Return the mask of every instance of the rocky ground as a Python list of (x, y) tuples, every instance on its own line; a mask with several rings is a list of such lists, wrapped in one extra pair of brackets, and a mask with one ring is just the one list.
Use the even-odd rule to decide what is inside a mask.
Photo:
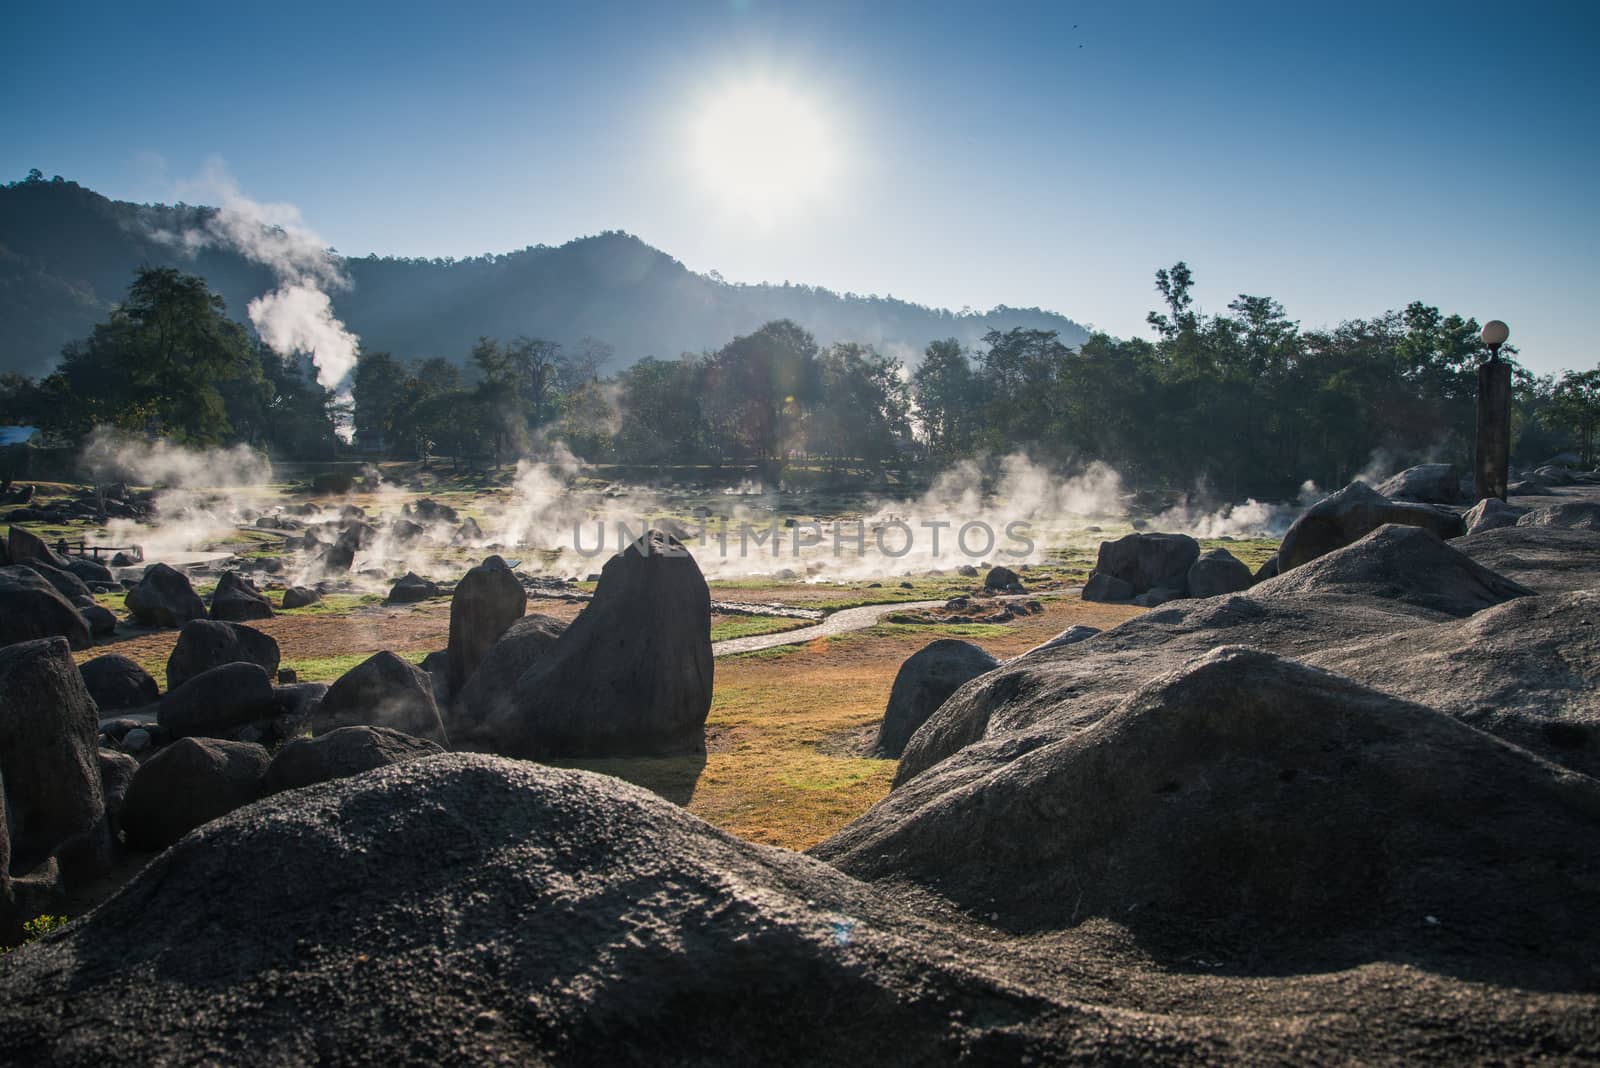
[[(859, 632), (718, 660), (714, 696), (702, 669), (682, 670), (711, 647), (661, 645), (663, 606), (689, 606), (710, 624), (709, 598), (687, 573), (626, 564), (622, 581), (601, 580), (589, 620), (605, 618), (606, 671), (593, 665), (599, 638), (561, 620), (486, 645), (486, 659), (529, 658), (513, 685), (560, 695), (515, 702), (510, 745), (566, 745), (537, 718), (581, 700), (623, 731), (602, 676), (666, 717), (650, 725), (669, 750), (697, 715), (705, 730), (701, 752), (515, 760), (484, 753), (445, 753), (367, 725), (314, 734), (348, 753), (300, 752), (301, 782), (190, 830), (100, 908), (0, 961), (0, 1057), (11, 1063), (193, 1060), (262, 1062), (849, 1063), (1582, 1061), (1600, 1059), (1600, 942), (1590, 921), (1600, 901), (1600, 529), (1600, 495), (1589, 485), (1540, 486), (1521, 517), (1414, 511), (1347, 490), (1345, 511), (1286, 539), (1298, 565), (1239, 579), (1232, 565), (1169, 541), (1127, 543), (1118, 579), (1157, 608), (1049, 597), (1003, 624), (971, 622), (970, 606), (935, 603)], [(788, 797), (830, 791), (813, 834), (771, 809), (723, 805), (732, 769), (772, 774), (774, 747), (790, 746)], [(0, 673), (74, 702), (60, 650), (0, 651)], [(455, 732), (463, 711), (398, 658), (387, 686)], [(257, 757), (239, 743), (198, 740), (184, 757), (239, 782)], [(14, 779), (5, 766), (7, 798), (21, 798), (25, 845), (46, 779)], [(745, 840), (775, 824), (804, 854)], [(760, 688), (788, 690), (783, 716), (761, 716)], [(632, 773), (656, 792), (552, 762)]]

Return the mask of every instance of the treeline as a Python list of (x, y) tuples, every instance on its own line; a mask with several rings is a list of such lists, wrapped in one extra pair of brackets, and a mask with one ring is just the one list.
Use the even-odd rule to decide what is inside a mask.
[[(1469, 461), (1474, 422), (1479, 323), (1421, 304), (1326, 330), (1302, 330), (1271, 298), (1241, 295), (1221, 314), (1205, 315), (1193, 305), (1193, 273), (1181, 262), (1155, 275), (1164, 308), (1149, 314), (1156, 340), (1122, 340), (1097, 332), (1074, 350), (1050, 330), (992, 331), (972, 350), (953, 339), (931, 342), (915, 370), (863, 344), (822, 345), (792, 321), (775, 321), (716, 350), (667, 360), (650, 358), (603, 377), (611, 351), (593, 340), (570, 349), (536, 338), (481, 339), (461, 363), (441, 357), (408, 363), (383, 352), (361, 353), (345, 406), (316, 384), (309, 361), (285, 361), (251, 340), (200, 280), (167, 268), (141, 270), (124, 304), (88, 338), (67, 347), (58, 371), (38, 383), (12, 376), (0, 384), (0, 419), (37, 425), (70, 441), (100, 422), (200, 443), (244, 441), (287, 459), (351, 454), (410, 459), (446, 457), (459, 464), (499, 463), (560, 443), (584, 460), (649, 465), (761, 465), (778, 478), (787, 465), (856, 470), (934, 468), (967, 457), (1020, 450), (1064, 466), (1104, 459), (1137, 486), (1207, 486), (1228, 495), (1288, 494), (1306, 479), (1341, 486), (1385, 450), (1396, 464), (1430, 458)], [(1514, 448), (1522, 463), (1573, 447), (1591, 464), (1600, 417), (1600, 370), (1539, 378), (1514, 365)], [(348, 444), (334, 432), (341, 422), (354, 433)]]

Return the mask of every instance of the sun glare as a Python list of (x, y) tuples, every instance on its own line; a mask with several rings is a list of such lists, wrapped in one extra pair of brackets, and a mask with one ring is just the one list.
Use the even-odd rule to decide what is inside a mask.
[(813, 102), (784, 86), (753, 82), (728, 87), (707, 98), (693, 121), (691, 144), (693, 164), (709, 192), (737, 213), (767, 224), (795, 215), (826, 193), (838, 163), (833, 133)]

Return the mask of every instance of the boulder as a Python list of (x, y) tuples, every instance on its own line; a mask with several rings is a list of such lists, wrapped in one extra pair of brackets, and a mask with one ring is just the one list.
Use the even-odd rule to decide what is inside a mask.
[(995, 566), (989, 570), (985, 577), (984, 584), (985, 589), (1000, 592), (1021, 593), (1025, 592), (1018, 574), (1009, 568), (1002, 566)]
[(92, 592), (84, 582), (69, 571), (56, 568), (39, 559), (27, 559), (19, 562), (17, 566), (28, 568), (41, 576), (69, 601), (76, 603), (77, 598), (92, 598)]
[(1508, 504), (1495, 497), (1490, 497), (1479, 501), (1463, 514), (1464, 535), (1470, 535), (1493, 529), (1515, 525), (1520, 517), (1528, 513), (1529, 509)]
[(1356, 481), (1313, 505), (1296, 519), (1283, 538), (1278, 551), (1280, 573), (1285, 573), (1313, 559), (1353, 543), (1385, 524), (1409, 525), (1428, 530), (1443, 539), (1458, 536), (1463, 530), (1461, 517), (1452, 510), (1426, 505), (1390, 501), (1361, 482)]
[(256, 629), (237, 623), (200, 619), (184, 624), (168, 658), (166, 669), (166, 681), (169, 691), (210, 669), (232, 663), (251, 663), (259, 666), (268, 677), (275, 677), (280, 663), (280, 651), (276, 640)]
[(1249, 568), (1224, 548), (1215, 548), (1202, 554), (1189, 568), (1186, 578), (1187, 595), (1194, 598), (1202, 598), (1239, 592), (1249, 589), (1255, 581)]
[(272, 618), (273, 610), (266, 596), (255, 586), (253, 582), (236, 571), (225, 571), (220, 578), (212, 599), (210, 614), (212, 620), (237, 622)]
[(1353, 593), (1410, 604), (1455, 617), (1464, 617), (1514, 598), (1533, 594), (1532, 590), (1482, 566), (1423, 527), (1388, 525), (1378, 528), (1343, 551), (1318, 558), (1259, 585), (1260, 591)]
[(442, 754), (444, 750), (434, 742), (383, 727), (348, 726), (311, 738), (297, 738), (284, 745), (273, 758), (263, 777), (262, 793), (266, 795), (359, 774), (377, 768)]
[(812, 852), (858, 879), (923, 886), (972, 913), (985, 913), (1012, 932), (1062, 928), (1088, 916), (1105, 916), (1151, 939), (1193, 940), (1200, 929), (1237, 925), (1280, 954), (1279, 940), (1321, 943), (1326, 953), (1348, 953), (1353, 940), (1424, 927), (1424, 916), (1445, 917), (1457, 936), (1484, 943), (1516, 943), (1572, 961), (1600, 937), (1588, 928), (1593, 850), (1600, 845), (1600, 783), (1570, 773), (1433, 709), (1388, 696), (1340, 676), (1256, 650), (1222, 647), (1144, 684), (1096, 722), (1057, 741), (1014, 739), (1006, 750), (990, 746), (985, 767), (969, 762), (967, 776), (897, 792)]
[(422, 498), (416, 502), (412, 511), (425, 522), (432, 522), (456, 523), (459, 517), (457, 511), (451, 507), (427, 498)]
[(1126, 603), (1132, 601), (1135, 595), (1132, 583), (1108, 574), (1092, 572), (1088, 577), (1081, 594), (1083, 600), (1104, 603)]
[(102, 717), (121, 710), (141, 708), (155, 703), (160, 697), (158, 683), (140, 665), (128, 658), (117, 654), (107, 654), (82, 662), (78, 668), (88, 693), (94, 701)]
[(1253, 583), (1259, 583), (1269, 578), (1276, 577), (1279, 573), (1279, 555), (1275, 553), (1266, 559), (1253, 575)]
[(390, 538), (403, 545), (417, 540), (425, 534), (425, 527), (408, 519), (398, 519), (392, 523), (389, 529)]
[(430, 677), (418, 667), (387, 651), (382, 651), (347, 672), (332, 684), (309, 719), (312, 735), (321, 735), (341, 727), (357, 725), (386, 727), (448, 745), (447, 737), (434, 696)]
[(126, 793), (131, 781), (139, 766), (138, 761), (127, 753), (102, 748), (97, 751), (97, 757), (106, 815), (113, 834), (120, 829), (120, 816)]
[(658, 755), (703, 750), (705, 720), (710, 708), (713, 676), (709, 590), (691, 554), (675, 538), (651, 530), (606, 562), (592, 600), (545, 655), (536, 660), (514, 685), (510, 710), (485, 724), (490, 748), (507, 755), (528, 756)]
[(55, 637), (0, 647), (0, 778), (3, 782), (13, 864), (24, 869), (54, 856), (68, 882), (98, 876), (109, 863), (110, 838), (104, 815), (97, 751), (99, 714), (63, 638)]
[(1189, 569), (1199, 557), (1199, 547), (1194, 538), (1184, 534), (1150, 533), (1134, 533), (1113, 541), (1100, 543), (1096, 565), (1091, 575), (1106, 575), (1131, 585), (1134, 596), (1158, 588), (1177, 590), (1181, 597)]
[[(1455, 547), (1416, 527), (1385, 527), (1359, 542), (1235, 595), (1176, 602), (1126, 621), (1078, 647), (1046, 651), (1012, 661), (952, 696), (909, 742), (895, 773), (896, 789), (978, 741), (1015, 734), (1038, 738), (1048, 725), (1048, 736), (1062, 736), (1095, 721), (1136, 687), (1222, 644), (1236, 644), (1297, 657), (1378, 637), (1408, 639), (1418, 628), (1453, 622), (1527, 594), (1528, 588), (1487, 570)], [(1376, 685), (1382, 660), (1352, 668), (1358, 680)], [(1438, 679), (1423, 677), (1420, 685), (1443, 687)], [(1547, 648), (1541, 654), (1559, 663), (1558, 651)], [(1070, 703), (1052, 698), (1056, 693), (1071, 693)]]
[(526, 593), (516, 575), (500, 556), (493, 555), (468, 571), (456, 586), (452, 597), (447, 654), (449, 687), (452, 693), (459, 693), (490, 648), (513, 623), (525, 614), (527, 600)]
[(540, 658), (549, 653), (568, 626), (566, 621), (540, 614), (530, 614), (517, 619), (491, 646), (464, 686), (453, 693), (449, 731), (452, 738), (462, 739), (477, 735), (489, 721), (513, 714), (515, 706), (513, 694), (517, 681)]
[(157, 723), (176, 737), (193, 736), (217, 737), (273, 715), (273, 688), (269, 677), (258, 663), (234, 662), (214, 667), (190, 678), (170, 690), (161, 700), (157, 710)]
[(1419, 465), (1406, 469), (1384, 481), (1376, 490), (1379, 494), (1391, 500), (1446, 505), (1458, 503), (1461, 498), (1461, 474), (1454, 464), (1435, 463)]
[(66, 556), (66, 570), (87, 584), (103, 583), (108, 584), (114, 583), (115, 579), (108, 567), (94, 560), (79, 556)]
[(65, 555), (54, 550), (41, 538), (13, 522), (8, 530), (7, 553), (9, 561), (13, 565), (31, 561), (38, 561), (59, 570), (70, 570), (70, 561)]
[(1018, 656), (1027, 656), (1076, 644), (1102, 632), (1100, 628), (1084, 625), (1073, 625), (1047, 641), (1028, 650)]
[(1533, 479), (1546, 486), (1567, 486), (1575, 484), (1576, 480), (1572, 473), (1565, 467), (1552, 465), (1537, 468), (1533, 473)]
[(74, 605), (90, 627), (91, 635), (95, 637), (103, 637), (113, 635), (116, 629), (117, 621), (115, 614), (110, 610), (99, 604), (91, 598), (80, 598)]
[(65, 638), (73, 649), (87, 649), (92, 643), (90, 626), (81, 613), (42, 576), (23, 565), (0, 567), (0, 646), (57, 636)]
[(1510, 483), (1507, 487), (1507, 497), (1532, 496), (1548, 496), (1552, 494), (1551, 488), (1543, 483), (1531, 480), (1523, 480)]
[(1600, 532), (1549, 526), (1522, 526), (1518, 525), (1481, 532), (1451, 541), (1452, 547), (1489, 569), (1542, 594), (1595, 588), (1600, 585)]
[(147, 568), (141, 580), (129, 590), (125, 602), (128, 610), (141, 625), (149, 627), (176, 628), (194, 620), (207, 618), (207, 609), (186, 575), (164, 563), (156, 563)]
[(318, 603), (321, 599), (320, 593), (314, 588), (303, 586), (296, 586), (285, 589), (281, 604), (283, 609), (293, 609), (305, 607)]
[[(1100, 857), (1096, 832), (1118, 825), (1141, 802), (1131, 789), (1063, 815), (1059, 802), (1075, 788), (1042, 778), (1038, 810), (1019, 804), (990, 818), (996, 839), (951, 839), (950, 855), (979, 858), (951, 872), (970, 907), (956, 914), (934, 896), (863, 883), (815, 859), (730, 837), (669, 802), (616, 778), (467, 753), (423, 759), (261, 800), (180, 841), (99, 909), (7, 961), (0, 973), (0, 1046), (33, 1063), (94, 1063), (110, 1047), (124, 1063), (161, 1063), (197, 1051), (247, 1050), (255, 1062), (709, 1064), (740, 1060), (790, 1064), (1062, 1063), (1111, 1057), (1137, 1064), (1439, 1061), (1580, 1060), (1600, 1042), (1591, 964), (1597, 954), (1589, 897), (1574, 891), (1594, 836), (1575, 810), (1594, 788), (1577, 783), (1566, 808), (1528, 785), (1513, 792), (1536, 807), (1523, 812), (1486, 798), (1486, 860), (1522, 825), (1556, 847), (1548, 863), (1532, 848), (1507, 856), (1509, 872), (1488, 868), (1457, 909), (1420, 900), (1398, 920), (1389, 894), (1375, 898), (1380, 933), (1335, 944), (1337, 972), (1314, 956), (1328, 945), (1288, 929), (1266, 950), (1220, 924), (1186, 926), (1178, 952), (1144, 936), (1161, 912), (1123, 899), (1100, 915), (1071, 913), (1082, 888), (1101, 902), (1133, 876), (1115, 871), (1102, 891), (1082, 868), (1035, 864), (1025, 877), (1063, 885), (1049, 900), (1064, 922), (1046, 931), (985, 927), (1017, 911), (1020, 895), (982, 855), (992, 844), (1007, 865), (1026, 848), (1003, 814), (1040, 833), (1040, 853)], [(1252, 876), (1264, 863), (1249, 839), (1260, 807), (1265, 843), (1279, 840), (1290, 802), (1318, 821), (1310, 775), (1279, 783), (1285, 765), (1265, 761), (1252, 781), (1224, 762), (1225, 780), (1191, 809), (1190, 828), (1210, 833), (1224, 793), (1257, 786), (1228, 817)], [(1377, 860), (1410, 844), (1455, 843), (1435, 827), (1441, 803), (1414, 773), (1394, 802), (1377, 795), (1368, 808), (1399, 819), (1400, 833)], [(1397, 887), (1429, 888), (1475, 866), (1450, 849), (1432, 882), (1416, 872), (1433, 857), (1400, 858)], [(1362, 783), (1381, 778), (1382, 756), (1361, 750), (1359, 735), (1309, 768), (1354, 755)], [(1184, 829), (1185, 805), (1155, 792), (1145, 804), (1165, 833)], [(1178, 840), (1168, 869), (1203, 868), (1200, 843)], [(1524, 883), (1532, 894), (1497, 923), (1476, 921)], [(1126, 840), (1141, 872), (1158, 846), (1134, 830)], [(1328, 785), (1343, 813), (1360, 812), (1337, 770)], [(1467, 779), (1444, 787), (1474, 800), (1488, 790)], [(971, 886), (988, 877), (997, 901), (972, 901)], [(1355, 833), (1368, 843), (1388, 824), (1373, 822)], [(1233, 713), (1211, 737), (1258, 713)], [(1153, 887), (1161, 899), (1182, 894), (1175, 882)], [(1422, 810), (1410, 815), (1400, 802), (1422, 793)], [(1244, 735), (1247, 754), (1272, 752)], [(1141, 785), (1156, 773), (1127, 766)]]
[(1530, 511), (1516, 519), (1516, 525), (1524, 527), (1546, 527), (1595, 531), (1600, 531), (1600, 503), (1592, 501), (1571, 501)]
[(185, 737), (164, 748), (142, 764), (127, 787), (120, 820), (129, 846), (143, 850), (160, 850), (172, 845), (192, 830), (256, 800), (260, 794), (261, 780), (269, 764), (268, 752), (260, 745), (209, 738)]
[(1158, 606), (1174, 600), (1182, 599), (1187, 595), (1182, 587), (1156, 587), (1135, 596), (1132, 603), (1138, 606), (1149, 608)]
[(429, 598), (441, 595), (442, 591), (437, 584), (409, 571), (395, 582), (385, 600), (385, 604), (400, 604), (420, 602)]
[(468, 517), (453, 534), (450, 544), (455, 547), (472, 547), (482, 544), (487, 538), (474, 518)]
[(939, 639), (925, 646), (902, 663), (894, 680), (875, 747), (878, 754), (888, 758), (898, 758), (912, 734), (954, 692), (968, 681), (992, 670), (1000, 664), (998, 660), (974, 644), (956, 639)]

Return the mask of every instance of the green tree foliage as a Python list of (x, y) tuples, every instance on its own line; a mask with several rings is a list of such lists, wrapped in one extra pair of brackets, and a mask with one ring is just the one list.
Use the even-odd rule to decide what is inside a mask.
[(67, 345), (60, 368), (45, 387), (70, 401), (71, 423), (112, 425), (130, 431), (154, 431), (191, 444), (213, 444), (232, 434), (225, 391), (246, 409), (262, 400), (267, 389), (244, 328), (225, 317), (222, 299), (210, 291), (203, 279), (168, 268), (145, 268), (138, 272), (124, 302), (83, 341)]
[(1579, 372), (1567, 371), (1551, 388), (1543, 414), (1546, 423), (1571, 435), (1570, 442), (1580, 450), (1584, 465), (1593, 467), (1596, 460), (1596, 437), (1600, 430), (1600, 366), (1593, 370)]

